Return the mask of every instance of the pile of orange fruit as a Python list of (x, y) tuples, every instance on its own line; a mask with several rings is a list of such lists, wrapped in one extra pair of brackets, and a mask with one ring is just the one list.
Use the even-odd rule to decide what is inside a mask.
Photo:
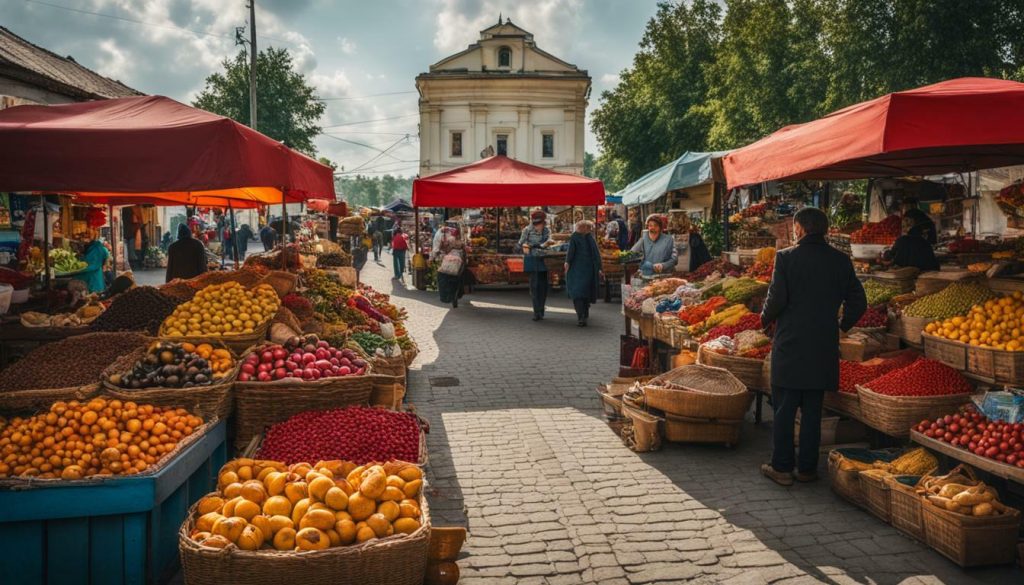
[(126, 401), (94, 398), (87, 401), (55, 402), (48, 411), (31, 417), (12, 417), (0, 433), (0, 477), (19, 476), (73, 480), (96, 475), (130, 475), (144, 471), (174, 449), (181, 440), (195, 432), (203, 423), (202, 418), (192, 415), (182, 408), (174, 409)]
[(186, 352), (194, 353), (200, 357), (208, 361), (213, 372), (213, 379), (221, 378), (228, 374), (234, 367), (235, 361), (229, 350), (222, 348), (214, 348), (210, 343), (202, 343), (197, 345), (190, 343), (182, 343), (181, 347)]
[(926, 325), (925, 332), (932, 335), (977, 346), (1009, 351), (1024, 351), (1024, 294), (1017, 290), (1010, 295), (995, 299), (991, 299), (973, 306), (965, 316), (957, 316), (941, 321), (936, 321)]

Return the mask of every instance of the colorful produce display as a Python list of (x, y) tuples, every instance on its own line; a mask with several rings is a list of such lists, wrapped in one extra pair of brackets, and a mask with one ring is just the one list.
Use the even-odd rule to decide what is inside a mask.
[(863, 385), (892, 371), (909, 365), (919, 358), (914, 353), (906, 352), (890, 358), (876, 358), (861, 362), (840, 359), (840, 371), (839, 392), (857, 393), (856, 386)]
[(721, 324), (710, 329), (700, 340), (703, 343), (717, 338), (722, 336), (731, 337), (743, 331), (761, 329), (762, 325), (760, 315), (753, 313), (745, 313), (733, 324)]
[(690, 278), (695, 281), (702, 280), (706, 278), (716, 271), (724, 276), (739, 276), (742, 270), (740, 266), (734, 265), (722, 260), (715, 260), (710, 262), (705, 263), (689, 274)]
[(174, 310), (181, 301), (163, 293), (153, 287), (140, 285), (114, 297), (106, 311), (92, 323), (91, 328), (97, 331), (145, 331), (153, 336), (158, 333), (161, 324)]
[(417, 461), (419, 457), (420, 428), (416, 415), (379, 408), (352, 406), (341, 409), (303, 412), (269, 428), (259, 451), (259, 457), (289, 462), (340, 458), (358, 463), (398, 460)]
[(971, 307), (996, 297), (995, 293), (983, 285), (975, 283), (954, 282), (941, 291), (919, 298), (904, 309), (903, 314), (910, 316), (944, 319), (966, 314)]
[(909, 365), (889, 372), (862, 385), (877, 393), (892, 396), (936, 396), (960, 394), (968, 394), (973, 392), (973, 387), (958, 371), (937, 361), (925, 358), (919, 358)]
[(1013, 510), (1000, 503), (997, 490), (973, 478), (973, 474), (966, 470), (954, 469), (951, 473), (941, 476), (923, 478), (915, 492), (925, 497), (926, 503), (954, 513), (976, 517), (984, 517), (997, 516), (1011, 512)]
[(699, 304), (681, 308), (677, 315), (680, 320), (689, 325), (695, 325), (702, 322), (712, 315), (717, 310), (727, 304), (725, 297), (719, 296), (715, 296)]
[(389, 344), (382, 336), (366, 332), (357, 332), (350, 335), (350, 340), (356, 343), (368, 354), (372, 356), (377, 350), (386, 348)]
[(863, 284), (863, 286), (869, 306), (881, 305), (887, 303), (894, 297), (901, 293), (899, 285), (894, 283), (887, 283), (874, 279), (868, 279)]
[(90, 333), (71, 337), (37, 347), (17, 361), (0, 371), (0, 391), (12, 391), (34, 389), (65, 388), (99, 383), (104, 370), (121, 356), (147, 344), (150, 340), (140, 333)]
[(885, 327), (888, 323), (888, 310), (884, 304), (879, 306), (873, 306), (869, 307), (858, 321), (855, 326), (859, 328), (872, 328)]
[(181, 440), (190, 435), (203, 424), (203, 420), (184, 410), (98, 398), (83, 402), (75, 401), (54, 403), (47, 412), (25, 418), (13, 417), (0, 433), (0, 477), (17, 476), (72, 480), (97, 475), (128, 475), (144, 471), (174, 449)]
[(71, 250), (63, 248), (52, 248), (49, 253), (52, 268), (58, 273), (70, 273), (85, 269), (88, 266), (86, 262), (79, 260), (75, 254)]
[(107, 380), (111, 385), (129, 389), (143, 389), (153, 387), (187, 388), (214, 384), (218, 383), (233, 370), (236, 363), (229, 350), (206, 344), (193, 345), (189, 343), (153, 342), (148, 349), (144, 358), (135, 363), (129, 372), (112, 374)]
[(380, 465), (360, 466), (344, 461), (322, 461), (315, 464), (299, 463), (288, 466), (278, 462), (247, 459), (238, 459), (228, 463), (219, 473), (217, 494), (204, 497), (198, 504), (192, 539), (203, 546), (221, 549), (233, 544), (244, 550), (308, 551), (358, 544), (377, 539), (411, 534), (420, 528), (423, 518), (419, 502), (423, 478), (422, 471), (415, 465), (397, 462)]
[(276, 292), (271, 286), (265, 284), (259, 285), (250, 290), (235, 282), (227, 282), (222, 284), (209, 286), (197, 292), (193, 299), (178, 306), (164, 322), (161, 328), (161, 335), (176, 337), (219, 337), (235, 335), (250, 334), (273, 318), (278, 309), (280, 301)]
[(352, 266), (352, 256), (346, 252), (342, 251), (335, 252), (328, 252), (322, 253), (317, 256), (317, 267), (343, 267)]
[(1019, 467), (1024, 468), (1024, 425), (991, 420), (978, 411), (973, 405), (967, 405), (954, 414), (946, 415), (933, 420), (923, 420), (915, 426), (914, 430), (927, 436), (967, 450), (977, 455)]
[(844, 457), (840, 467), (844, 471), (858, 471), (865, 473), (883, 475), (891, 474), (904, 475), (923, 475), (934, 472), (938, 465), (938, 461), (925, 449), (919, 447), (906, 452), (892, 461), (876, 460), (872, 462), (861, 461), (851, 457)]
[(851, 233), (850, 238), (851, 243), (858, 244), (892, 245), (901, 233), (901, 217), (898, 215), (892, 215), (887, 217), (882, 222), (864, 224), (861, 228)]
[(719, 325), (724, 325), (728, 326), (735, 325), (742, 317), (751, 312), (743, 305), (731, 305), (712, 315), (697, 325), (691, 327), (691, 333), (703, 333), (710, 330)]
[(976, 346), (989, 347), (1000, 350), (1013, 351), (1024, 351), (1024, 295), (1017, 290), (1012, 295), (996, 299), (990, 299), (981, 304), (971, 307), (966, 316), (957, 316), (943, 321), (933, 322), (926, 325), (925, 332), (934, 335)]
[(723, 295), (729, 303), (744, 303), (758, 295), (764, 294), (767, 290), (767, 284), (751, 278), (740, 278), (734, 282), (723, 285), (724, 292)]
[(366, 374), (367, 362), (359, 357), (350, 349), (339, 349), (313, 335), (304, 337), (294, 337), (282, 345), (272, 345), (259, 347), (247, 356), (241, 365), (238, 380), (242, 382), (254, 381), (265, 382), (294, 378), (310, 381), (319, 379)]

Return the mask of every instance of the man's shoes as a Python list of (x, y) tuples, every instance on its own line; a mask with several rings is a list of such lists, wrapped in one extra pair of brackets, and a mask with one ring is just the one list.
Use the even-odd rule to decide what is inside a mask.
[(543, 317), (535, 314), (532, 319), (534, 321), (538, 321), (542, 319)]
[(796, 481), (803, 483), (810, 483), (818, 480), (820, 478), (816, 472), (798, 472), (795, 476)]
[(585, 327), (586, 325), (586, 323), (584, 321), (580, 320), (578, 322), (578, 327)]
[(760, 467), (762, 475), (782, 486), (788, 487), (793, 485), (793, 477), (791, 473), (778, 471), (773, 468), (771, 464), (765, 463)]

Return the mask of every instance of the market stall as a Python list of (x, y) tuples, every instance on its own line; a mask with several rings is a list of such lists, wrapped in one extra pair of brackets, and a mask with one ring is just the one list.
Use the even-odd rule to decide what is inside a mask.
[[(413, 204), (415, 208), (484, 209), (493, 209), (493, 222), (481, 218), (479, 224), (470, 227), (469, 253), (467, 269), (479, 284), (515, 283), (516, 275), (522, 273), (522, 255), (513, 251), (508, 241), (518, 241), (520, 233), (519, 213), (511, 212), (516, 209), (564, 206), (600, 206), (604, 201), (605, 193), (600, 181), (529, 165), (503, 156), (493, 156), (474, 163), (414, 181), (413, 186)], [(560, 278), (563, 257), (553, 254), (549, 260), (549, 278)]]

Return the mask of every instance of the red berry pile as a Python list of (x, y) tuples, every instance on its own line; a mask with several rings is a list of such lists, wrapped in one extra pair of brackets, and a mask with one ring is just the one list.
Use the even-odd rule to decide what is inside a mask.
[(699, 342), (704, 343), (716, 339), (722, 336), (732, 337), (736, 334), (744, 331), (762, 328), (760, 315), (756, 313), (749, 313), (742, 316), (735, 325), (721, 325), (714, 327), (705, 334)]
[(973, 405), (968, 405), (955, 414), (938, 418), (934, 420), (923, 420), (913, 428), (924, 435), (970, 451), (975, 454), (1024, 469), (1024, 424), (993, 421), (978, 412)]
[(866, 223), (858, 230), (851, 233), (850, 241), (854, 244), (867, 244), (890, 245), (898, 238), (901, 232), (901, 226), (902, 220), (899, 215), (890, 215), (881, 222), (873, 223)]
[(895, 370), (868, 382), (864, 386), (878, 393), (893, 396), (937, 396), (972, 393), (974, 387), (956, 370), (937, 361), (921, 357), (908, 366)]
[(346, 408), (323, 411), (306, 411), (293, 416), (284, 422), (269, 427), (259, 452), (259, 458), (292, 463), (325, 460), (346, 460), (361, 464), (374, 461), (383, 462), (394, 460), (417, 462), (419, 455), (420, 428), (417, 418), (412, 414), (377, 408), (351, 406)]
[(888, 326), (888, 308), (884, 305), (879, 305), (874, 307), (869, 307), (862, 316), (855, 326), (859, 328), (875, 328)]
[(840, 392), (856, 393), (856, 385), (863, 385), (892, 371), (906, 366), (914, 362), (918, 357), (912, 353), (906, 353), (890, 358), (878, 358), (864, 362), (859, 362), (844, 360), (840, 360), (840, 377), (839, 388)]

